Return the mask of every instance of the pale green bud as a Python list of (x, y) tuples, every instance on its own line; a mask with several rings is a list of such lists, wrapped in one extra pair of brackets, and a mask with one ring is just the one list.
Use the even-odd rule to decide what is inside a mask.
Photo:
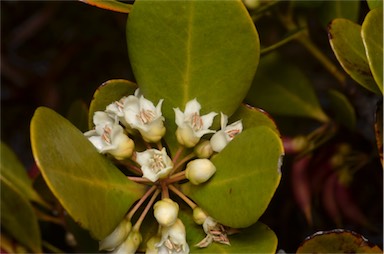
[(198, 158), (208, 158), (213, 154), (213, 150), (210, 141), (206, 140), (201, 142), (194, 148), (194, 151)]
[(154, 208), (154, 215), (159, 224), (162, 226), (168, 227), (174, 224), (177, 218), (179, 209), (179, 205), (175, 202), (168, 198), (165, 198), (155, 203)]
[(128, 235), (131, 230), (132, 226), (131, 222), (127, 219), (123, 219), (125, 220), (121, 221), (114, 231), (105, 238), (99, 242), (99, 250), (113, 251), (111, 250), (113, 250), (118, 246), (126, 239)]
[(209, 216), (199, 207), (197, 207), (193, 209), (193, 219), (197, 224), (202, 225), (207, 218)]
[(161, 237), (159, 235), (155, 235), (148, 240), (146, 244), (146, 254), (158, 254), (158, 247), (156, 245), (161, 241)]
[(206, 159), (196, 159), (188, 163), (185, 172), (186, 178), (193, 184), (198, 185), (198, 184), (206, 182), (216, 171), (216, 167), (214, 165), (210, 160)]
[(131, 231), (126, 239), (120, 246), (115, 249), (112, 253), (121, 254), (134, 254), (139, 246), (142, 240), (142, 236), (141, 236), (140, 232), (136, 231)]

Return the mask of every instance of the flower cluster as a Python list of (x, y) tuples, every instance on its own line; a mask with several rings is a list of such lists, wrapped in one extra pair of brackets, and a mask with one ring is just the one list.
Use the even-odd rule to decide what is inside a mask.
[[(129, 212), (113, 232), (99, 243), (100, 250), (112, 251), (116, 253), (134, 253), (140, 246), (142, 239), (140, 232), (140, 226), (149, 210), (153, 206), (154, 216), (159, 225), (158, 233), (146, 242), (146, 253), (189, 253), (189, 246), (186, 240), (186, 230), (182, 221), (178, 218), (179, 204), (172, 200), (168, 192), (171, 191), (187, 203), (193, 210), (193, 217), (195, 222), (202, 226), (207, 235), (196, 247), (206, 247), (213, 241), (225, 244), (229, 244), (225, 228), (208, 215), (177, 188), (177, 183), (188, 181), (195, 185), (207, 182), (216, 173), (216, 168), (209, 158), (216, 152), (221, 152), (233, 138), (243, 130), (241, 120), (229, 125), (227, 116), (221, 112), (221, 130), (217, 131), (210, 129), (217, 113), (213, 112), (204, 115), (200, 115), (201, 106), (196, 98), (187, 103), (183, 112), (178, 108), (174, 108), (175, 116), (175, 121), (177, 125), (176, 136), (180, 147), (172, 159), (168, 154), (161, 141), (166, 131), (161, 109), (164, 100), (160, 100), (156, 106), (137, 91), (133, 95), (127, 96), (108, 105), (105, 110), (95, 112), (93, 117), (94, 129), (89, 131), (84, 134), (100, 153), (110, 156), (133, 172), (134, 176), (126, 176), (131, 180), (149, 186), (147, 191)], [(150, 196), (152, 196), (134, 225), (131, 223), (133, 216)], [(182, 158), (183, 152), (189, 148), (194, 148), (190, 154)], [(201, 139), (206, 134), (212, 135), (210, 139)], [(161, 192), (161, 200), (156, 199)], [(134, 140), (140, 141), (135, 146)]]

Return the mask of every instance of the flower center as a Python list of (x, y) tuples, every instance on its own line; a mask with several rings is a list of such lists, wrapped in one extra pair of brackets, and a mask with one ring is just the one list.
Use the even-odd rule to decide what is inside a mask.
[(161, 154), (154, 154), (153, 158), (151, 160), (150, 166), (153, 172), (156, 173), (160, 172), (162, 169), (166, 167), (166, 164), (164, 162)]
[(116, 105), (118, 110), (120, 111), (118, 112), (123, 112), (124, 108), (124, 106), (123, 102), (125, 98), (124, 96), (123, 98), (118, 101), (115, 102)]
[(191, 127), (192, 127), (194, 131), (198, 131), (202, 128), (203, 124), (202, 117), (201, 119), (200, 115), (196, 112), (191, 115)]
[(104, 131), (102, 135), (102, 139), (108, 144), (111, 144), (111, 139), (110, 135), (112, 130), (111, 129), (110, 127), (106, 126), (104, 127)]
[(152, 121), (155, 117), (155, 113), (151, 110), (141, 110), (139, 114), (137, 116), (142, 123), (142, 124), (146, 124)]
[(182, 249), (182, 244), (178, 245), (174, 243), (168, 238), (164, 243), (164, 245), (168, 248), (169, 252), (169, 253), (173, 253), (173, 250), (177, 252), (180, 252)]
[(238, 129), (231, 129), (233, 130), (226, 131), (226, 132), (230, 138), (231, 139), (233, 139), (236, 135), (240, 133), (240, 130)]

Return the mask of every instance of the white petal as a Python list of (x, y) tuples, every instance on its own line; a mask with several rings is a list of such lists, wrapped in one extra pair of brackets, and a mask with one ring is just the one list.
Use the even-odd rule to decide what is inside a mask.
[(185, 115), (188, 116), (197, 112), (198, 113), (200, 112), (201, 106), (196, 99), (196, 98), (192, 100), (188, 102), (187, 102), (184, 112)]
[(221, 112), (221, 130), (224, 130), (227, 125), (228, 121), (228, 116), (224, 114)]
[(179, 127), (183, 125), (184, 123), (184, 113), (178, 108), (174, 108), (175, 116), (175, 122)]
[(214, 112), (211, 112), (211, 113), (201, 116), (202, 122), (203, 122), (203, 126), (202, 129), (208, 129), (212, 125), (214, 117), (218, 114)]
[(221, 130), (217, 132), (211, 137), (210, 141), (212, 148), (213, 151), (217, 152), (221, 152), (224, 147), (228, 144), (227, 135), (223, 130)]

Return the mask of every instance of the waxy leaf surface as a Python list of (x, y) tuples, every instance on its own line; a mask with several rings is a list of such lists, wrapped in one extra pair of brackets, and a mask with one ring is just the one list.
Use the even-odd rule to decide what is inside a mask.
[(371, 71), (379, 89), (383, 93), (383, 9), (376, 8), (367, 14), (363, 23), (361, 33), (366, 52), (366, 54)]
[(40, 232), (37, 220), (37, 218), (32, 206), (24, 195), (14, 186), (9, 182), (3, 178), (1, 178), (1, 223), (2, 233), (6, 232), (20, 243), (36, 253), (41, 253), (41, 241)]
[(232, 227), (239, 228), (248, 227), (257, 221), (267, 207), (279, 183), (281, 176), (280, 168), (283, 151), (282, 143), (276, 132), (266, 126), (262, 126), (245, 130), (239, 134), (219, 153), (211, 159), (217, 170), (213, 177), (207, 182), (198, 186), (187, 183), (182, 185), (183, 191), (211, 216), (223, 224)]
[(257, 67), (259, 55), (259, 40), (255, 27), (246, 9), (240, 0), (233, 1), (136, 1), (129, 16), (127, 24), (127, 35), (128, 51), (134, 75), (145, 97), (153, 101), (164, 99), (163, 112), (167, 122), (167, 135), (173, 135), (176, 128), (173, 109), (178, 107), (183, 111), (187, 102), (195, 98), (202, 104), (202, 115), (212, 111), (221, 112), (230, 115), (236, 110), (245, 96), (248, 90)]
[(361, 26), (349, 20), (340, 18), (332, 21), (332, 22), (329, 26), (329, 38), (331, 46), (338, 60), (343, 68), (354, 80), (367, 89), (378, 94), (381, 94), (381, 92), (372, 76), (366, 55), (364, 45), (361, 36)]
[(254, 78), (252, 86), (248, 93), (245, 101), (249, 104), (265, 110), (269, 113), (278, 115), (289, 116), (308, 117), (323, 122), (328, 121), (328, 118), (322, 110), (312, 85), (308, 79), (299, 68), (285, 61), (276, 54), (270, 54), (261, 58), (259, 67)]
[(107, 81), (100, 86), (95, 92), (89, 108), (89, 112), (88, 121), (89, 129), (93, 129), (93, 116), (96, 111), (104, 111), (108, 105), (116, 101), (119, 101), (123, 96), (133, 95), (137, 88), (136, 84), (130, 81), (121, 79), (111, 80)]
[(75, 221), (79, 223), (83, 228), (88, 229), (95, 238), (102, 239), (111, 232), (121, 220), (131, 206), (144, 192), (144, 187), (128, 180), (105, 156), (99, 154), (92, 144), (84, 137), (83, 133), (78, 130), (67, 120), (48, 108), (41, 107), (36, 110), (31, 123), (31, 140), (34, 157), (50, 189)]

